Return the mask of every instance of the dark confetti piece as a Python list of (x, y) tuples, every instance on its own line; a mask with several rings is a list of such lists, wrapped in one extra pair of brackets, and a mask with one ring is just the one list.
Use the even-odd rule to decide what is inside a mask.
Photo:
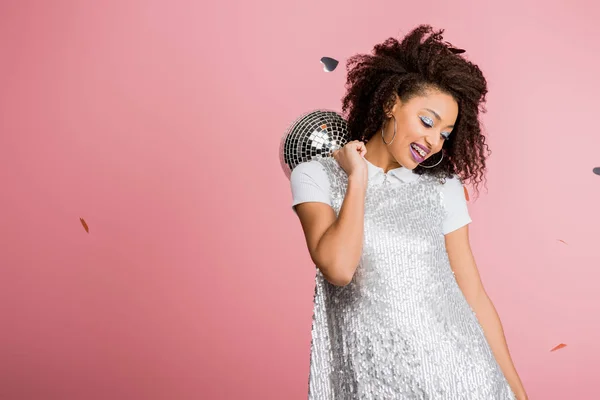
[(562, 343), (556, 346), (552, 349), (551, 348), (551, 352), (553, 352), (557, 350), (561, 349), (567, 346), (566, 344)]
[(449, 49), (452, 53), (457, 54), (461, 54), (466, 52), (466, 50), (454, 47), (450, 42), (445, 42), (449, 47)]
[(324, 69), (326, 72), (330, 72), (336, 69), (337, 66), (339, 62), (336, 60), (332, 58), (328, 57), (322, 57), (320, 61), (324, 65)]
[(597, 167), (593, 169), (594, 174), (599, 175), (600, 175), (600, 167)]
[(80, 221), (83, 227), (88, 234), (89, 232), (89, 228), (86, 222), (83, 218), (80, 218)]

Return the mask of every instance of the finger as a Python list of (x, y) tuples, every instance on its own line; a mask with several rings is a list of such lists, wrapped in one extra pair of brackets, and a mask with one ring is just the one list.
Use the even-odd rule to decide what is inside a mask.
[(366, 147), (364, 143), (362, 142), (358, 142), (356, 148), (360, 155), (363, 156), (366, 154)]

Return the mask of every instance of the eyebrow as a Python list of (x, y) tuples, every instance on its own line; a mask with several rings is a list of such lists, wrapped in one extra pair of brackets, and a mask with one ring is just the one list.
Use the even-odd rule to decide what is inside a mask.
[[(427, 108), (424, 109), (428, 111), (431, 113), (435, 116), (438, 121), (440, 121), (442, 120), (438, 113), (437, 114), (434, 110)], [(454, 125), (449, 125), (448, 128), (454, 128)]]

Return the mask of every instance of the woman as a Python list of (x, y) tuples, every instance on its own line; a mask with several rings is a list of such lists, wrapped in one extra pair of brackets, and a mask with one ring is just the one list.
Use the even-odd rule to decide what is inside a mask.
[(469, 179), (477, 189), (484, 175), (487, 147), (478, 119), (487, 91), (486, 81), (479, 68), (461, 56), (462, 52), (443, 41), (442, 32), (425, 25), (412, 30), (401, 42), (391, 38), (375, 47), (372, 55), (356, 55), (348, 61), (347, 92), (343, 100), (351, 141), (328, 158), (317, 158), (297, 166), (290, 175), (294, 208), (301, 222), (310, 255), (317, 268), (308, 398), (317, 400), (334, 399), (527, 399), (525, 391), (512, 363), (498, 316), (482, 285), (469, 243), (468, 232), (469, 217), (462, 182)]

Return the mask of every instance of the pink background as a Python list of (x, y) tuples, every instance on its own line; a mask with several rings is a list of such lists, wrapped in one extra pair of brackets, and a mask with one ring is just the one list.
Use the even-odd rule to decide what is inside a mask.
[[(502, 318), (512, 354), (531, 399), (597, 399), (600, 316), (600, 254), (598, 250), (600, 179), (591, 170), (600, 165), (598, 112), (600, 81), (598, 6), (579, 1), (557, 3), (524, 1), (485, 2), (453, 1), (406, 2), (286, 1), (177, 1), (3, 1), (0, 5), (0, 154), (2, 191), (0, 197), (0, 399), (305, 399), (307, 390), (314, 272), (297, 219), (291, 211), (289, 184), (278, 163), (278, 141), (292, 119), (313, 108), (339, 108), (345, 79), (345, 59), (357, 52), (369, 52), (373, 44), (424, 23), (446, 28), (446, 39), (467, 50), (489, 78), (490, 94), (485, 124), (493, 154), (489, 162), (489, 191), (471, 204), (473, 248), (486, 286)], [(318, 61), (323, 55), (340, 59), (338, 70), (326, 74)], [(91, 231), (86, 234), (78, 218), (85, 218)], [(553, 353), (548, 351), (561, 342), (568, 346)]]

